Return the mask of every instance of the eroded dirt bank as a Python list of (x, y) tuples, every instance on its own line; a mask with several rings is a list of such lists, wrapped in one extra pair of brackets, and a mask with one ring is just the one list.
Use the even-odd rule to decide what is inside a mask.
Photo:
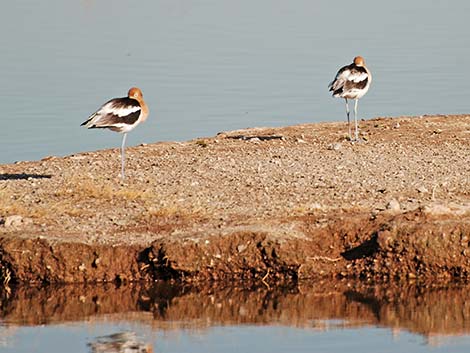
[(135, 280), (179, 279), (183, 280), (256, 279), (269, 283), (276, 280), (288, 281), (329, 276), (370, 278), (421, 277), (470, 277), (470, 115), (381, 118), (361, 122), (363, 143), (351, 143), (345, 139), (345, 123), (310, 124), (283, 128), (247, 129), (182, 143), (158, 143), (129, 148), (127, 155), (128, 178), (124, 184), (118, 180), (119, 153), (117, 149), (79, 154), (62, 158), (50, 157), (37, 162), (24, 162), (0, 166), (0, 251), (1, 277), (4, 282), (101, 282)]

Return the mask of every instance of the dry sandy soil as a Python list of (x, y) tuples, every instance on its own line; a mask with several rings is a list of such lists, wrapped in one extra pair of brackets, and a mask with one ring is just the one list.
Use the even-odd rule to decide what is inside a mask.
[(216, 136), (181, 143), (167, 142), (143, 145), (127, 149), (127, 179), (122, 183), (118, 177), (120, 166), (119, 149), (112, 149), (0, 166), (0, 278), (5, 282), (98, 282), (136, 280), (176, 279), (185, 280), (257, 279), (265, 282), (330, 276), (384, 279), (408, 277), (469, 277), (470, 271), (470, 115), (381, 118), (360, 122), (362, 142), (351, 142), (346, 139), (346, 123), (318, 123), (279, 128), (255, 128), (221, 133)]

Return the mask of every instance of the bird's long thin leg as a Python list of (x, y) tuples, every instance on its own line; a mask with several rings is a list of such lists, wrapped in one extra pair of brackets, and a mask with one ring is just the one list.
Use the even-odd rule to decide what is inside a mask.
[(348, 100), (349, 99), (345, 98), (346, 104), (346, 109), (348, 124), (348, 128), (349, 138), (351, 141), (352, 137), (351, 134), (350, 117), (350, 113), (349, 109)]
[(359, 139), (358, 134), (358, 130), (357, 113), (358, 99), (355, 99), (354, 111), (355, 127), (355, 140), (358, 141)]
[(127, 133), (124, 133), (123, 136), (121, 148), (121, 179), (124, 180), (125, 178), (125, 145)]

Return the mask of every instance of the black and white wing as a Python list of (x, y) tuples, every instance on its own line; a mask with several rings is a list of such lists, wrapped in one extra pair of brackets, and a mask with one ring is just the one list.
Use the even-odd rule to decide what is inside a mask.
[(337, 96), (341, 97), (351, 92), (358, 90), (363, 90), (367, 85), (369, 80), (369, 76), (367, 70), (362, 66), (358, 66), (354, 64), (351, 64), (340, 69), (337, 74), (335, 78), (329, 85), (329, 90), (333, 92), (333, 96)]
[(131, 98), (125, 97), (123, 98), (118, 98), (110, 100), (102, 106), (84, 122), (80, 125), (89, 128), (109, 128), (115, 131), (119, 131), (135, 124), (139, 118), (142, 110), (138, 101)]

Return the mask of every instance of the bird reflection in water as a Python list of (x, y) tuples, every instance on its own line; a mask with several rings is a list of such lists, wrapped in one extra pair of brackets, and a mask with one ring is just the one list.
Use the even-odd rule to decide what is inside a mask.
[(90, 353), (153, 353), (153, 347), (148, 343), (144, 343), (141, 338), (137, 336), (134, 332), (121, 332), (109, 335), (97, 337), (94, 341), (88, 344), (90, 348)]

